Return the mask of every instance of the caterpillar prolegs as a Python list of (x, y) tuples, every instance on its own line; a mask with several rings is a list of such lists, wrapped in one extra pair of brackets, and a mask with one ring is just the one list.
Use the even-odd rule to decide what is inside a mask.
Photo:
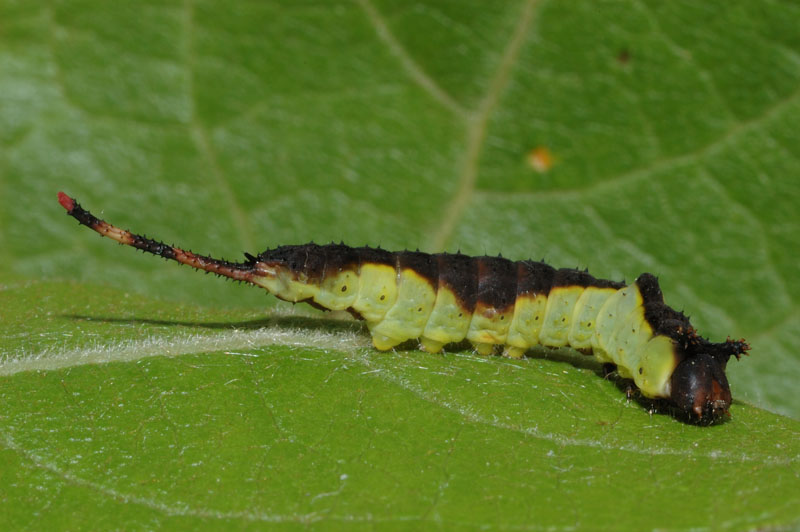
[(306, 302), (323, 309), (347, 311), (366, 322), (376, 348), (385, 351), (411, 339), (419, 339), (422, 349), (437, 353), (447, 344), (469, 340), (480, 354), (489, 354), (500, 345), (505, 355), (517, 358), (533, 346), (559, 347), (568, 346), (592, 355), (601, 362), (615, 365), (620, 376), (632, 380), (645, 397), (665, 400), (694, 420), (706, 424), (726, 414), (732, 399), (724, 369), (730, 357), (743, 355), (750, 348), (744, 340), (713, 343), (698, 335), (685, 315), (665, 305), (656, 277), (645, 272), (632, 285), (597, 279), (582, 270), (556, 269), (542, 262), (509, 260), (501, 257), (472, 257), (460, 254), (429, 254), (417, 251), (390, 252), (379, 248), (311, 244), (279, 246), (255, 256), (245, 253), (245, 262), (230, 262), (192, 253), (112, 226), (93, 215), (61, 191), (57, 198), (69, 215), (102, 235), (150, 253), (229, 278), (261, 286), (280, 299), (293, 302)]

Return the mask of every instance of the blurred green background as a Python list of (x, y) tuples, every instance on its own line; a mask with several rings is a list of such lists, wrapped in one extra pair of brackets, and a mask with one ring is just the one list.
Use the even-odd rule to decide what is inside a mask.
[(587, 268), (594, 276), (632, 281), (644, 270), (658, 274), (668, 304), (689, 314), (699, 331), (713, 340), (744, 337), (752, 344), (751, 356), (728, 366), (735, 398), (800, 420), (799, 283), (800, 206), (800, 6), (795, 2), (528, 1), (520, 2), (367, 0), (333, 1), (36, 2), (0, 0), (0, 342), (9, 356), (63, 345), (43, 334), (42, 318), (79, 292), (106, 294), (76, 313), (113, 314), (114, 288), (142, 298), (143, 316), (175, 321), (183, 311), (224, 320), (228, 316), (256, 318), (276, 301), (259, 290), (213, 279), (102, 240), (64, 215), (55, 194), (63, 189), (101, 219), (196, 251), (233, 260), (281, 244), (338, 241), (350, 244), (544, 259), (554, 266)]

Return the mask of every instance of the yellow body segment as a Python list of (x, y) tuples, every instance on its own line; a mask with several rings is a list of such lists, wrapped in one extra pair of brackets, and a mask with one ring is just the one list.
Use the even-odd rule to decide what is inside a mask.
[(608, 353), (618, 368), (618, 373), (624, 378), (632, 378), (638, 369), (642, 350), (652, 337), (652, 329), (645, 319), (643, 306), (639, 306), (632, 311), (628, 315), (615, 330), (615, 336), (607, 343)]
[(575, 306), (585, 289), (581, 286), (564, 286), (552, 288), (547, 298), (547, 305), (544, 320), (539, 339), (540, 343), (549, 347), (561, 347), (567, 345), (572, 324), (572, 318)]
[(467, 312), (459, 303), (454, 293), (445, 286), (440, 286), (437, 292), (434, 306), (422, 334), (423, 338), (429, 340), (431, 349), (437, 343), (444, 345), (448, 343), (461, 341), (465, 338), (472, 319), (472, 313)]
[(352, 306), (358, 295), (359, 289), (359, 276), (357, 272), (352, 270), (341, 270), (337, 272), (326, 272), (319, 290), (314, 296), (314, 301), (318, 304), (330, 310), (344, 310)]
[(359, 273), (359, 292), (351, 307), (362, 316), (369, 326), (382, 320), (388, 311), (396, 302), (398, 293), (397, 282), (397, 273), (395, 267), (389, 265), (368, 263), (361, 265)]
[(517, 297), (514, 309), (514, 313), (506, 340), (507, 345), (525, 350), (539, 344), (539, 335), (543, 324), (548, 297), (542, 294), (525, 294)]
[(311, 299), (314, 299), (319, 292), (320, 288), (317, 284), (308, 282), (304, 275), (292, 272), (285, 268), (277, 266), (270, 272), (270, 275), (260, 276), (253, 280), (254, 284), (261, 286), (280, 299), (294, 303)]
[(636, 385), (646, 397), (655, 398), (663, 398), (670, 397), (671, 389), (671, 377), (678, 363), (678, 359), (675, 355), (675, 347), (674, 340), (662, 335), (652, 337), (642, 349), (639, 365), (633, 372), (633, 378)]
[[(618, 307), (618, 316), (609, 336), (606, 340), (605, 347), (605, 351), (615, 364), (624, 368), (632, 368), (635, 364), (629, 364), (628, 357), (637, 355), (635, 352), (630, 354), (629, 349), (634, 347), (632, 341), (632, 334), (634, 337), (641, 328), (641, 324), (644, 320), (644, 310), (638, 289), (634, 292), (639, 296), (638, 299), (634, 298), (635, 303), (630, 310), (624, 306)], [(622, 298), (621, 305), (627, 304), (629, 308), (631, 305), (628, 299)]]
[(641, 306), (643, 301), (637, 286), (631, 285), (620, 289), (609, 297), (599, 310), (597, 317), (594, 334), (591, 341), (594, 356), (602, 362), (616, 363), (612, 355), (615, 346), (608, 343), (614, 343), (614, 331), (624, 322), (624, 318), (637, 307)]
[(572, 320), (572, 326), (569, 332), (568, 338), (568, 342), (570, 346), (576, 349), (587, 349), (591, 348), (591, 340), (595, 330), (598, 313), (603, 304), (618, 290), (613, 288), (603, 288), (588, 286), (584, 291), (576, 303), (573, 313)]
[(373, 342), (378, 349), (388, 349), (406, 340), (420, 337), (433, 308), (436, 298), (436, 292), (429, 282), (411, 269), (406, 268), (401, 270), (399, 275), (397, 300), (380, 322), (374, 324), (370, 329), (373, 336)]
[[(505, 343), (508, 332), (513, 316), (514, 310), (513, 306), (503, 310), (496, 309), (484, 306), (479, 303), (474, 311), (467, 333), (466, 338), (474, 344), (501, 344)], [(479, 347), (479, 353), (481, 349), (487, 354), (491, 353), (492, 347)]]

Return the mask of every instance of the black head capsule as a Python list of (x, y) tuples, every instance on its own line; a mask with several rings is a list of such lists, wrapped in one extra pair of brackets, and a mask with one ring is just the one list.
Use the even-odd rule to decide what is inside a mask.
[(732, 399), (728, 382), (725, 373), (725, 365), (715, 358), (707, 354), (698, 354), (686, 358), (678, 364), (671, 378), (671, 400), (680, 409), (685, 412), (698, 423), (710, 423), (727, 414)]

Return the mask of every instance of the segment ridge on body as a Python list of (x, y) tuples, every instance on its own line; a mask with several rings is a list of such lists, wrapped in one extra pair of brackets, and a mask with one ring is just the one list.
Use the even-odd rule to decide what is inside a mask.
[(200, 255), (122, 230), (95, 217), (61, 191), (58, 202), (80, 223), (119, 242), (209, 272), (265, 288), (276, 297), (291, 302), (305, 302), (322, 309), (345, 310), (366, 322), (376, 348), (385, 351), (411, 339), (418, 339), (424, 350), (438, 353), (445, 345), (469, 340), (479, 353), (487, 355), (500, 345), (504, 355), (519, 358), (532, 346), (560, 347), (569, 346), (614, 366), (622, 377), (632, 380), (645, 397), (666, 400), (696, 421), (708, 423), (727, 413), (732, 398), (724, 370), (731, 355), (738, 357), (750, 348), (743, 340), (712, 343), (697, 334), (686, 316), (665, 304), (656, 277), (645, 272), (632, 284), (596, 279), (588, 273), (571, 269), (556, 269), (544, 263), (524, 260), (515, 262), (501, 257), (475, 257), (449, 253), (430, 254), (417, 251), (390, 252), (379, 248), (310, 244), (280, 246), (255, 255), (245, 254), (245, 262), (231, 262)]

